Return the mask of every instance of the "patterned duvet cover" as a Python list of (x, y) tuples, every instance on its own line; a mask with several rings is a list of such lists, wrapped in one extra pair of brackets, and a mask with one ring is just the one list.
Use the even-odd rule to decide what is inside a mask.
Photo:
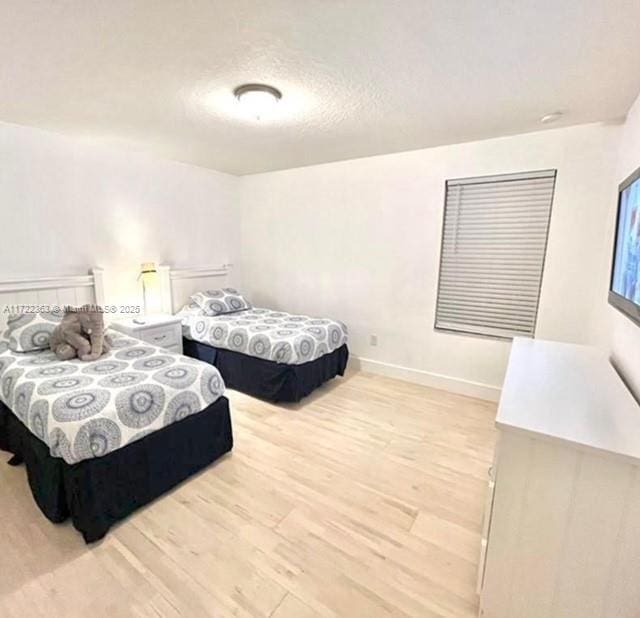
[(188, 416), (202, 411), (221, 396), (224, 391), (224, 383), (218, 371), (212, 366), (114, 332), (108, 331), (113, 343), (113, 350), (92, 363), (76, 360), (60, 362), (50, 350), (27, 353), (10, 351), (6, 341), (0, 341), (0, 399), (35, 435), (48, 445), (52, 456), (63, 458), (69, 464), (105, 455)]
[(183, 320), (183, 332), (186, 337), (205, 344), (238, 352), (251, 356), (289, 365), (296, 365), (315, 360), (347, 343), (348, 337), (347, 327), (341, 322), (327, 318), (317, 318), (301, 315), (295, 315), (263, 308), (254, 308), (243, 311), (211, 317), (185, 312), (181, 313)]

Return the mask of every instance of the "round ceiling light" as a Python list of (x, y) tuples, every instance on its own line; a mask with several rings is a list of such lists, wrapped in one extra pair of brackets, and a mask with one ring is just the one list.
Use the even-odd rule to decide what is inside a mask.
[(234, 94), (242, 109), (250, 116), (259, 120), (270, 114), (282, 97), (281, 92), (274, 87), (262, 84), (246, 84), (238, 87), (234, 90)]
[(548, 124), (556, 121), (563, 117), (563, 113), (559, 111), (558, 111), (551, 113), (547, 114), (540, 118), (540, 122), (544, 124)]

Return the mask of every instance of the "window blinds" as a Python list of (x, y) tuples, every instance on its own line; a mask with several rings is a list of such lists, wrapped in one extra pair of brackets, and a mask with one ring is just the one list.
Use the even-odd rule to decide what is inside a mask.
[(439, 282), (435, 328), (497, 337), (530, 336), (534, 334), (556, 174), (555, 170), (447, 181)]

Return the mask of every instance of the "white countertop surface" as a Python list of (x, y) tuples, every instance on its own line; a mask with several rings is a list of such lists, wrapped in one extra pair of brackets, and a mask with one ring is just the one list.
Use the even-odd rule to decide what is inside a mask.
[(501, 430), (525, 432), (632, 459), (640, 464), (640, 407), (627, 389), (603, 352), (591, 347), (540, 340), (515, 338), (495, 423)]

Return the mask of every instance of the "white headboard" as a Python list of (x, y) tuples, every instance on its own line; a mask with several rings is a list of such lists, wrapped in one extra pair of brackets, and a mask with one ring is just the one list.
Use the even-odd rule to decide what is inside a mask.
[(219, 266), (173, 269), (168, 265), (162, 265), (158, 267), (163, 312), (173, 314), (187, 304), (191, 295), (199, 291), (218, 288), (229, 284), (229, 278), (233, 264), (224, 264)]
[(8, 280), (0, 280), (0, 333), (4, 330), (8, 316), (7, 307), (24, 305), (28, 306), (41, 305), (57, 306), (91, 304), (104, 305), (104, 271), (100, 268), (93, 268), (89, 274), (52, 277), (29, 278)]

